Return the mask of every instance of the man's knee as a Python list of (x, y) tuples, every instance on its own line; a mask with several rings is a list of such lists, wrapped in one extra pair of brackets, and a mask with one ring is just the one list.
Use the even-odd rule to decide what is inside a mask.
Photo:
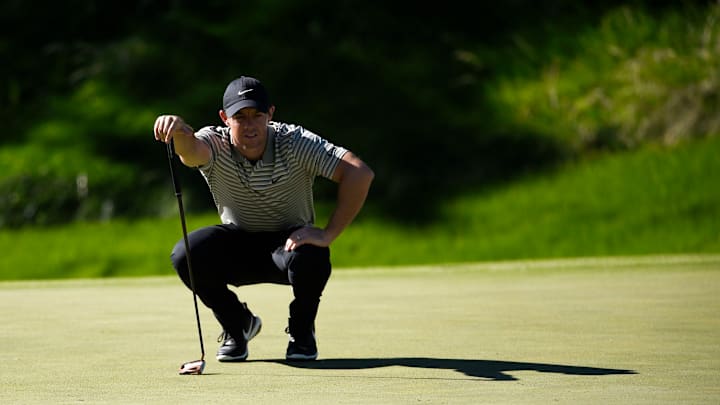
[(170, 255), (171, 263), (181, 280), (190, 288), (189, 269), (188, 271), (186, 248), (185, 250), (184, 240), (181, 239), (174, 247)]
[(309, 245), (303, 245), (290, 252), (286, 252), (287, 256), (287, 268), (300, 272), (311, 271), (314, 273), (329, 274), (331, 270), (330, 255), (329, 248), (325, 247), (321, 247), (307, 244)]
[(331, 265), (329, 248), (310, 245), (303, 245), (291, 252), (286, 252), (286, 259), (289, 281), (293, 286), (315, 290), (319, 293), (323, 290), (325, 285), (331, 274)]
[[(217, 231), (214, 226), (196, 230), (188, 234), (188, 241), (190, 254), (187, 252), (184, 238), (179, 240), (173, 248), (170, 256), (172, 264), (181, 280), (190, 288), (190, 272), (189, 265), (192, 266), (194, 281), (196, 287), (206, 280), (202, 280), (213, 275), (204, 268), (212, 268), (217, 267), (211, 265), (210, 261), (216, 253), (214, 252), (216, 243), (214, 243), (218, 235)], [(188, 264), (189, 259), (193, 262)]]

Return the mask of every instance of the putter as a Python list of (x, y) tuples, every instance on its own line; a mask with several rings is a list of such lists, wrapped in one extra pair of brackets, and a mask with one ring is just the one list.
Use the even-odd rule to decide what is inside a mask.
[(205, 353), (197, 300), (197, 296), (195, 292), (194, 279), (191, 262), (189, 242), (188, 240), (182, 196), (180, 184), (175, 174), (175, 167), (174, 158), (175, 154), (174, 145), (174, 140), (167, 144), (167, 153), (170, 167), (170, 171), (175, 193), (177, 198), (182, 229), (186, 253), (188, 270), (190, 281), (190, 286), (192, 291), (196, 320), (199, 338), (201, 353), (201, 359), (184, 363), (180, 366), (179, 375), (197, 375), (202, 374), (206, 363), (204, 359)]

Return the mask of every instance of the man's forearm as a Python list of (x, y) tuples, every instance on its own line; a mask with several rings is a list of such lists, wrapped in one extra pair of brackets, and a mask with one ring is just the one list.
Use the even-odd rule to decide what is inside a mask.
[(176, 137), (176, 152), (184, 164), (189, 167), (196, 167), (201, 166), (207, 162), (207, 159), (200, 149), (199, 140), (192, 135), (188, 137)]
[(167, 143), (173, 142), (174, 146), (175, 152), (186, 166), (193, 167), (201, 166), (209, 161), (210, 157), (210, 150), (200, 141), (194, 136), (194, 131), (192, 127), (184, 122), (180, 116), (174, 115), (161, 115), (156, 120), (154, 126), (154, 135), (157, 140)]
[(346, 173), (340, 182), (338, 188), (338, 194), (336, 207), (331, 216), (325, 228), (326, 236), (329, 238), (328, 243), (333, 242), (354, 219), (360, 211), (367, 197), (370, 186), (374, 177), (373, 171), (363, 163), (359, 167), (355, 167)]

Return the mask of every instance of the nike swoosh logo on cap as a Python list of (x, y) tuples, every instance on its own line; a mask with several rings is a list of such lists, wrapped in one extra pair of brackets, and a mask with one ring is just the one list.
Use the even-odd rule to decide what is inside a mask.
[(254, 90), (255, 89), (245, 89), (247, 90), (243, 90), (238, 92), (238, 96), (242, 96), (244, 94)]

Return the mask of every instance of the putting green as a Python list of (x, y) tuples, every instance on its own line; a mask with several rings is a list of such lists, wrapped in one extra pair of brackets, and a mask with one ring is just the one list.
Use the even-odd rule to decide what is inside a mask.
[(720, 256), (667, 256), (653, 257), (488, 263), (448, 266), (351, 270), (337, 270), (329, 282), (317, 322), (320, 359), (312, 363), (285, 364), (284, 359), (287, 305), (292, 295), (287, 287), (264, 285), (235, 289), (264, 320), (262, 333), (251, 342), (249, 362), (237, 364), (218, 363), (214, 358), (218, 327), (209, 310), (200, 306), (208, 363), (203, 376), (178, 376), (179, 364), (200, 357), (191, 294), (175, 278), (152, 278), (0, 283), (0, 340), (2, 367), (0, 383), (5, 403), (255, 403), (615, 403), (719, 403), (720, 394)]

